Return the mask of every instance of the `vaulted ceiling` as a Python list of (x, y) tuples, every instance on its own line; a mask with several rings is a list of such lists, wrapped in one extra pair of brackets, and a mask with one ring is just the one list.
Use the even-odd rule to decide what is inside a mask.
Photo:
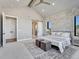
[[(31, 7), (41, 14), (45, 16), (49, 16), (56, 12), (58, 12), (65, 9), (70, 9), (68, 8), (74, 7), (72, 8), (79, 6), (79, 0), (43, 0), (48, 2), (52, 4), (51, 5), (41, 4), (35, 7)], [(26, 8), (29, 3), (31, 0), (0, 0), (0, 8), (4, 8), (2, 9), (9, 8)], [(39, 1), (40, 0), (36, 0), (37, 4)], [(55, 4), (53, 7), (52, 3), (56, 3)]]
[(0, 8), (21, 8), (26, 7), (31, 0), (0, 0)]

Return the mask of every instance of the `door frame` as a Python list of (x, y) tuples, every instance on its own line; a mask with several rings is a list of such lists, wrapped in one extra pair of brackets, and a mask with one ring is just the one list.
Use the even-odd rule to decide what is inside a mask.
[[(42, 22), (43, 24), (43, 21), (41, 20), (32, 20), (32, 24), (33, 22), (37, 22), (37, 26), (38, 25), (38, 22)], [(36, 38), (37, 37), (33, 37), (33, 25), (32, 27), (32, 38)], [(39, 27), (37, 27), (37, 28), (38, 28)], [(38, 36), (38, 35), (37, 34), (37, 36)]]
[(2, 21), (3, 19), (2, 24), (2, 40), (3, 44), (2, 42), (3, 46), (6, 44), (6, 40), (4, 34), (5, 36), (5, 29), (4, 31), (6, 22), (6, 17), (8, 17), (12, 18), (16, 20), (16, 41), (17, 43), (18, 34), (17, 36), (18, 30), (18, 26), (17, 28), (18, 24), (18, 17), (10, 15), (6, 15), (3, 11), (2, 14)]
[[(35, 34), (35, 24), (38, 25), (37, 22), (38, 21), (32, 21), (32, 38), (34, 38), (38, 36), (36, 35)], [(38, 28), (38, 27), (37, 26), (37, 28)]]

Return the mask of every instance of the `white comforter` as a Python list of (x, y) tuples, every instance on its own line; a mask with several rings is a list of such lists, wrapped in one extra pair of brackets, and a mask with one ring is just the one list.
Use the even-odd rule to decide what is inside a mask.
[(67, 45), (68, 47), (71, 43), (70, 42), (70, 38), (67, 38), (55, 36), (48, 35), (50, 36), (44, 36), (39, 38), (45, 39), (51, 42), (51, 44), (59, 47), (61, 53), (63, 53), (64, 50)]

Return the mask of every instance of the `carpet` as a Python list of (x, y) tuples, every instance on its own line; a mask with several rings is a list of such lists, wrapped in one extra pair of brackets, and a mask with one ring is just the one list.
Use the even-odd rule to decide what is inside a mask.
[(71, 59), (72, 56), (77, 50), (71, 47), (72, 46), (67, 47), (63, 53), (60, 53), (59, 50), (57, 50), (53, 48), (51, 48), (51, 49), (47, 51), (43, 51), (43, 50), (36, 46), (34, 42), (30, 42), (24, 41), (25, 42), (21, 42), (28, 48), (29, 51), (35, 59)]

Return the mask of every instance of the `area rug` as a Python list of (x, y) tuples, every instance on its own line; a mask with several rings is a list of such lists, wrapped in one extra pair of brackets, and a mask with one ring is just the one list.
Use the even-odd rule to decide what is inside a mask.
[(35, 59), (71, 59), (72, 55), (76, 52), (76, 49), (72, 48), (71, 46), (67, 47), (63, 53), (60, 53), (59, 50), (57, 50), (53, 48), (51, 48), (51, 49), (47, 51), (43, 51), (43, 50), (36, 46), (34, 42), (22, 42), (28, 49), (29, 51)]

